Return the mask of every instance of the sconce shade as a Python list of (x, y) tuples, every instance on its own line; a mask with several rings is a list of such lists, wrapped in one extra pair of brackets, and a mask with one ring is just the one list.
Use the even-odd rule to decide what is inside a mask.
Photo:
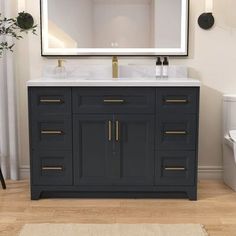
[(23, 12), (20, 12), (17, 18), (17, 23), (20, 28), (24, 30), (28, 30), (32, 28), (34, 24), (34, 20), (31, 14)]
[(214, 15), (213, 17), (212, 13), (204, 13), (200, 15), (198, 19), (198, 23), (201, 28), (205, 30), (207, 30), (213, 27), (213, 26), (215, 22)]

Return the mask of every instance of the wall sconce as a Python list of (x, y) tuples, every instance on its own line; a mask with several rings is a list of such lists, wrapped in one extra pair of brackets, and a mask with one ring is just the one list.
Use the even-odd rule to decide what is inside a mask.
[(198, 23), (201, 28), (205, 30), (211, 29), (213, 26), (215, 22), (215, 20), (213, 14), (212, 15), (213, 9), (213, 0), (204, 0), (206, 1), (205, 12), (200, 15), (198, 19)]

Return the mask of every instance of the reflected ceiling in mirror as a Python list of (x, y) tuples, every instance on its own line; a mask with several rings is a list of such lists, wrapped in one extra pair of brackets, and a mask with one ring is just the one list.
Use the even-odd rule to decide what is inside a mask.
[(41, 0), (42, 50), (42, 55), (46, 56), (55, 55), (66, 55), (70, 56), (77, 55), (89, 55), (93, 56), (98, 55), (187, 55), (188, 47), (188, 0)]

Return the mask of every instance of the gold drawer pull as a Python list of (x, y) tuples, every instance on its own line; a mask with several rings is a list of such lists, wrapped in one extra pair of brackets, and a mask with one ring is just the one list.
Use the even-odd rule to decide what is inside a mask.
[(123, 103), (126, 101), (122, 99), (104, 99), (104, 101), (103, 99), (104, 103)]
[(40, 99), (40, 103), (63, 103), (63, 100), (59, 99)]
[(165, 170), (168, 171), (186, 171), (186, 168), (184, 167), (165, 167)]
[(52, 135), (61, 135), (64, 133), (61, 131), (57, 131), (47, 130), (43, 130), (42, 129), (41, 134)]
[(116, 140), (118, 143), (119, 139), (119, 135), (120, 137), (119, 130), (119, 121), (116, 121)]
[(185, 131), (165, 131), (164, 134), (167, 135), (187, 135), (187, 132)]
[(108, 140), (111, 141), (112, 141), (112, 121), (109, 121), (108, 124)]
[(63, 167), (59, 166), (54, 166), (56, 167), (50, 166), (45, 166), (41, 168), (43, 169), (41, 170), (45, 171), (49, 171), (53, 170), (54, 171), (63, 171)]
[(186, 99), (166, 99), (165, 102), (168, 103), (188, 103), (188, 100)]

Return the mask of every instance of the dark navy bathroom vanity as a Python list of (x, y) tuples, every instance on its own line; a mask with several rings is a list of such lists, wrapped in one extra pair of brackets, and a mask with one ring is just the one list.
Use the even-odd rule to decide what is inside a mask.
[(127, 198), (186, 197), (192, 200), (197, 200), (198, 135), (199, 105), (199, 86), (137, 87), (102, 87), (54, 86), (36, 85), (32, 82), (28, 84), (29, 99), (31, 182), (31, 198), (35, 200), (41, 197), (91, 197), (98, 198), (123, 197)]

